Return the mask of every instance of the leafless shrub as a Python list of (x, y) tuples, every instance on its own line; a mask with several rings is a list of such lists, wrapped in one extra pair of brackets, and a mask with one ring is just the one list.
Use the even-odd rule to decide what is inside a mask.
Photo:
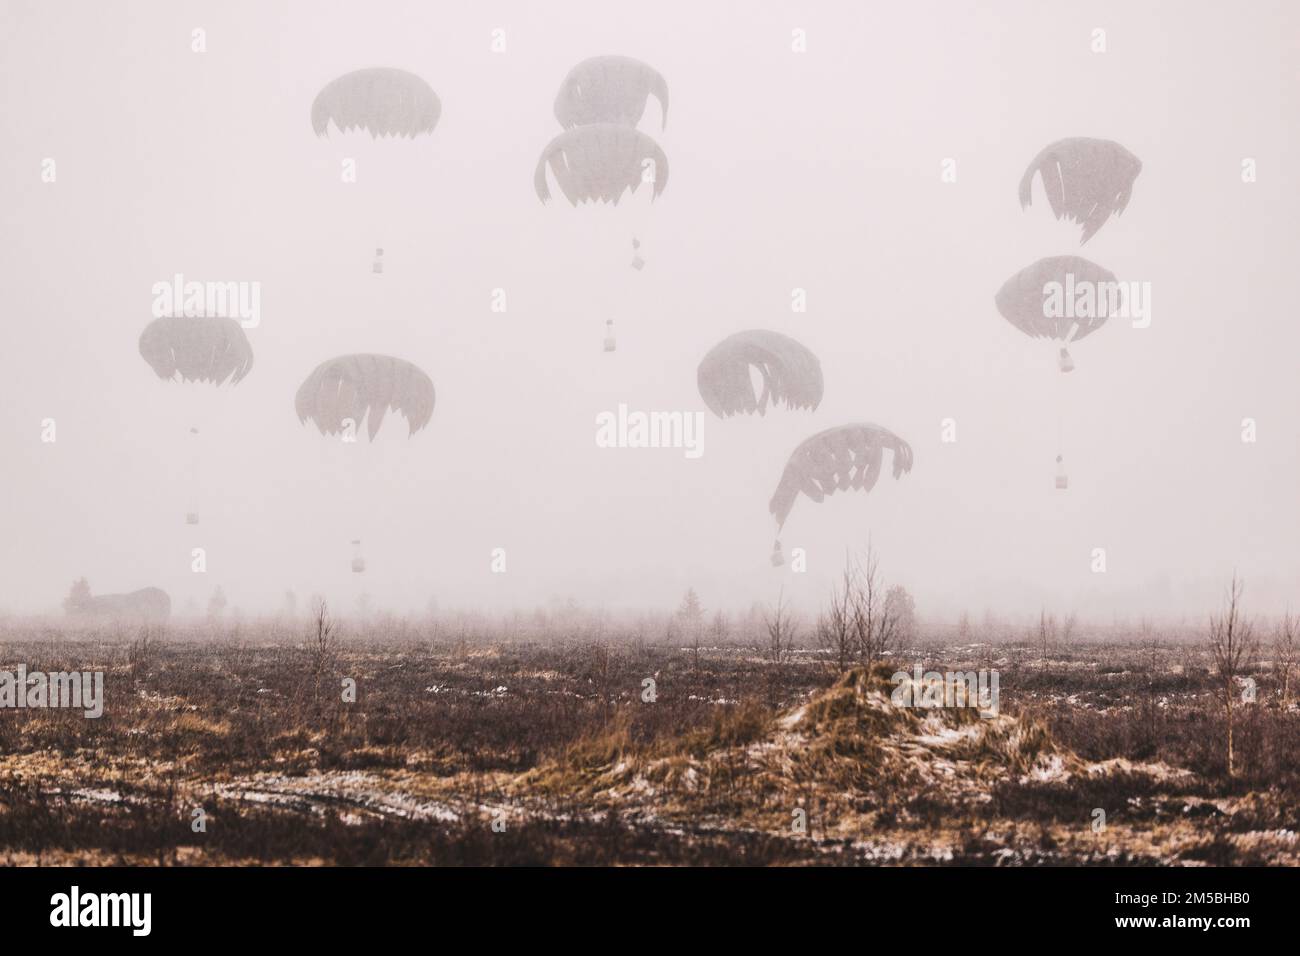
[(1141, 717), (1146, 746), (1154, 751), (1157, 746), (1157, 724), (1159, 713), (1157, 697), (1157, 678), (1160, 673), (1159, 644), (1156, 634), (1150, 622), (1143, 618), (1140, 627), (1141, 651), (1146, 670), (1145, 685)]
[(337, 659), (338, 650), (335, 624), (329, 612), (328, 605), (324, 598), (316, 597), (312, 604), (312, 631), (308, 643), (308, 648), (313, 676), (318, 680), (332, 669)]
[(700, 641), (704, 613), (704, 609), (696, 592), (692, 588), (687, 591), (676, 614), (676, 621), (690, 642), (693, 660), (693, 666), (698, 670)]
[(900, 636), (900, 621), (897, 608), (890, 608), (883, 582), (878, 569), (878, 558), (869, 542), (865, 557), (859, 566), (855, 624), (858, 637), (859, 659), (864, 664), (871, 665), (896, 649)]
[(918, 635), (914, 600), (910, 593), (901, 585), (894, 585), (888, 589), (885, 599), (885, 607), (896, 622), (897, 640), (897, 649), (901, 650), (914, 642)]
[(1044, 607), (1040, 612), (1040, 617), (1037, 627), (1037, 638), (1041, 651), (1040, 660), (1045, 666), (1047, 659), (1049, 644), (1055, 641), (1058, 627), (1055, 615), (1048, 615)]
[(612, 697), (610, 648), (607, 642), (597, 641), (591, 645), (591, 662), (592, 680), (599, 698), (603, 725), (608, 725), (611, 714)]
[(710, 631), (711, 639), (715, 645), (721, 645), (727, 638), (730, 632), (730, 623), (724, 611), (718, 609), (713, 618), (710, 627)]
[(782, 589), (777, 602), (770, 614), (765, 611), (763, 616), (768, 640), (766, 650), (768, 659), (774, 663), (779, 663), (790, 654), (797, 632), (797, 625), (792, 614), (785, 604)]
[(147, 625), (140, 627), (128, 647), (127, 658), (133, 680), (138, 680), (142, 674), (146, 674), (156, 658), (160, 635), (156, 629)]
[(1237, 683), (1248, 667), (1256, 648), (1252, 622), (1245, 616), (1242, 606), (1243, 583), (1234, 573), (1226, 598), (1225, 608), (1221, 614), (1211, 617), (1209, 628), (1209, 647), (1212, 655), (1215, 695), (1224, 709), (1226, 722), (1226, 747), (1227, 773), (1230, 778), (1234, 773), (1234, 720), (1233, 707), (1237, 693)]
[(854, 662), (871, 665), (897, 649), (902, 632), (902, 605), (897, 598), (891, 602), (888, 598), (874, 549), (869, 543), (865, 556), (860, 560), (848, 554), (840, 584), (833, 588), (828, 608), (818, 619), (817, 634), (820, 646), (830, 652), (837, 667), (842, 671)]
[(856, 631), (855, 626), (856, 604), (856, 566), (850, 555), (846, 555), (846, 561), (840, 584), (833, 587), (827, 609), (819, 615), (816, 627), (817, 640), (820, 647), (829, 652), (838, 671), (848, 670), (854, 658), (856, 650)]
[(1275, 626), (1273, 643), (1274, 665), (1279, 681), (1279, 692), (1282, 705), (1286, 706), (1290, 700), (1290, 679), (1296, 660), (1297, 621), (1289, 609)]

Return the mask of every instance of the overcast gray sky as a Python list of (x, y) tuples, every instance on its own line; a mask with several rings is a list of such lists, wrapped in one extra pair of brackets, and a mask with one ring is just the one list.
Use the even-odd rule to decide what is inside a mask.
[[(96, 594), (159, 585), (178, 607), (222, 584), (233, 606), (271, 610), (287, 587), (349, 603), (363, 589), (382, 607), (527, 607), (559, 595), (607, 608), (670, 606), (692, 584), (710, 609), (773, 600), (780, 587), (810, 609), (821, 599), (846, 549), (873, 539), (887, 577), (911, 589), (923, 614), (1027, 613), (1043, 604), (1104, 620), (1117, 613), (1200, 614), (1237, 567), (1259, 611), (1296, 602), (1300, 563), (1297, 278), (1299, 17), (1294, 3), (617, 3), (31, 3), (0, 1), (0, 253), (6, 346), (0, 353), (0, 607), (54, 609), (74, 577), (87, 575)], [(665, 74), (672, 96), (666, 129), (653, 103), (641, 125), (667, 152), (671, 182), (653, 205), (646, 190), (612, 210), (538, 202), (531, 179), (540, 151), (559, 130), (551, 107), (564, 74), (583, 58), (611, 52), (640, 58)], [(615, 409), (702, 411), (695, 366), (717, 340), (745, 328), (771, 328), (798, 339), (821, 357), (826, 393), (819, 410), (705, 422), (703, 457), (690, 461), (677, 449), (597, 449), (594, 416)], [(159, 382), (136, 351), (156, 283), (180, 271), (189, 279), (261, 282), (262, 324), (248, 332), (257, 363), (243, 383), (216, 391)], [(1149, 329), (1114, 320), (1073, 349), (1077, 371), (1060, 375), (1051, 343), (1026, 338), (998, 315), (992, 298), (1006, 278), (1038, 258), (1076, 253), (1153, 290)], [(438, 391), (432, 422), (411, 440), (392, 418), (373, 445), (346, 451), (295, 419), (293, 393), (318, 362), (346, 351), (398, 354), (428, 371)], [(912, 473), (862, 493), (796, 502), (781, 541), (808, 551), (808, 573), (768, 565), (775, 525), (766, 508), (791, 449), (814, 431), (873, 420), (907, 439), (916, 454)], [(1078, 225), (1054, 220), (1036, 182), (1034, 206), (1022, 212), (1016, 187), (1030, 160), (1049, 142), (1074, 135), (1118, 140), (1143, 161), (1128, 209), (1080, 249)], [(436, 132), (411, 142), (311, 131), (314, 95), (335, 76), (366, 66), (396, 66), (423, 76), (443, 102)], [(187, 526), (189, 422), (204, 421), (198, 527)], [(1059, 414), (1071, 489), (1052, 489)], [(351, 576), (349, 539), (361, 536), (370, 568)], [(614, 318), (619, 350), (601, 352), (605, 319)], [(631, 235), (641, 238), (645, 270), (629, 269)], [(341, 158), (357, 159), (359, 183), (340, 182)], [(207, 549), (207, 574), (191, 573), (191, 548)], [(506, 548), (507, 573), (491, 573), (491, 549)], [(807, 313), (791, 312), (791, 289), (807, 289)], [(942, 419), (956, 419), (958, 441), (941, 443)], [(1257, 160), (1258, 182), (1241, 182), (1245, 157)], [(1242, 442), (1242, 419), (1256, 419), (1258, 441)], [(370, 272), (375, 246), (386, 249), (384, 275)], [(206, 53), (191, 52), (192, 29), (206, 30)], [(507, 312), (490, 311), (493, 289), (506, 290)], [(57, 442), (40, 442), (45, 418), (57, 421)], [(956, 159), (957, 182), (940, 181), (944, 159)], [(792, 52), (793, 29), (806, 30), (807, 53)], [(1106, 29), (1107, 52), (1090, 51), (1096, 27)], [(41, 181), (43, 159), (56, 160), (57, 181)], [(491, 52), (492, 30), (505, 30), (506, 52)], [(1091, 570), (1096, 547), (1106, 548), (1106, 573)]]

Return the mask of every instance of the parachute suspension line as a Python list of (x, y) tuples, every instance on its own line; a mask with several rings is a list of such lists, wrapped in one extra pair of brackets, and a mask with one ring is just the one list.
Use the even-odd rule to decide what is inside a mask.
[[(637, 319), (645, 310), (641, 308), (644, 286), (639, 276), (647, 264), (644, 255), (650, 225), (654, 218), (652, 210), (648, 208), (652, 200), (646, 197), (646, 192), (654, 190), (654, 183), (643, 181), (635, 194), (628, 192), (621, 201), (623, 205), (630, 207), (628, 216), (615, 218), (616, 234), (621, 234), (621, 238), (611, 238), (611, 248), (618, 248), (621, 242), (623, 252), (630, 256), (630, 261), (621, 267), (622, 279), (618, 284), (621, 290), (616, 313), (620, 318)], [(605, 351), (612, 351), (612, 331), (605, 341)], [(631, 225), (631, 238), (627, 238), (626, 228)], [(622, 222), (618, 219), (627, 219), (631, 222)]]
[(1068, 486), (1068, 478), (1063, 459), (1063, 425), (1065, 384), (1061, 377), (1057, 375), (1057, 399), (1056, 403), (1057, 419), (1057, 439), (1056, 474), (1054, 483), (1056, 490), (1066, 490)]
[[(349, 539), (354, 550), (352, 565), (354, 573), (358, 570), (357, 561), (361, 559), (360, 545), (361, 537), (359, 525), (364, 526), (364, 517), (357, 518), (357, 486), (365, 483), (358, 480), (358, 473), (362, 467), (362, 450), (360, 446), (363, 432), (363, 423), (359, 420), (355, 422), (352, 442), (344, 444), (343, 448), (345, 455), (345, 482), (346, 488), (344, 499), (348, 504), (347, 509), (350, 516)], [(359, 567), (364, 570), (364, 560)]]
[[(346, 520), (347, 525), (344, 529), (330, 528), (331, 535), (343, 530), (347, 532), (349, 541), (354, 541), (356, 530), (352, 516), (354, 512), (354, 470), (356, 463), (353, 444), (344, 440), (346, 432), (325, 436), (318, 446), (318, 479), (324, 487), (330, 513), (341, 513), (349, 516)], [(359, 423), (351, 432), (354, 440), (358, 440), (361, 431)], [(337, 501), (342, 507), (334, 506)]]
[(1064, 398), (1064, 381), (1058, 377), (1057, 384), (1057, 399), (1056, 403), (1057, 419), (1057, 449), (1058, 457), (1063, 456), (1063, 420)]
[[(339, 544), (362, 539), (357, 529), (368, 527), (370, 495), (359, 497), (356, 490), (373, 491), (374, 470), (379, 467), (374, 458), (380, 449), (355, 447), (362, 444), (369, 445), (388, 414), (406, 419), (408, 437), (426, 426), (433, 413), (436, 393), (432, 382), (424, 371), (401, 358), (372, 354), (353, 354), (327, 359), (313, 370), (295, 393), (294, 405), (300, 421), (311, 421), (322, 436), (324, 446), (338, 441), (341, 446), (330, 450), (337, 457), (332, 475), (337, 479), (330, 488), (339, 504), (335, 511), (346, 511), (350, 534), (339, 537)], [(401, 425), (389, 424), (389, 431)]]
[(646, 191), (653, 192), (654, 183), (642, 181), (636, 195), (629, 193), (625, 200), (633, 209), (630, 217), (632, 230), (629, 268), (637, 272), (642, 271), (646, 264), (644, 256), (650, 231), (650, 227), (654, 217), (652, 206), (657, 200), (645, 196)]
[[(382, 467), (374, 459), (379, 451), (370, 435), (370, 419), (376, 412), (372, 406), (366, 411), (364, 423), (360, 418), (356, 421), (353, 442), (344, 446), (347, 454), (346, 495), (350, 517), (349, 540), (353, 549), (352, 570), (356, 574), (366, 570), (366, 563), (362, 549), (367, 533), (374, 525), (373, 506), (376, 484), (375, 477)], [(361, 597), (363, 581), (357, 577), (353, 603)]]
[(212, 424), (216, 417), (216, 406), (222, 401), (217, 389), (207, 389), (188, 386), (182, 390), (194, 393), (186, 396), (189, 413), (186, 439), (188, 446), (189, 472), (187, 482), (186, 525), (200, 525), (205, 498), (204, 487), (206, 450), (212, 443)]
[(199, 510), (201, 471), (201, 435), (199, 427), (195, 424), (188, 429), (189, 454), (189, 472), (186, 521), (186, 525), (197, 525), (199, 521)]
[[(183, 396), (175, 405), (187, 413), (189, 434), (181, 439), (181, 462), (189, 461), (188, 473), (182, 463), (180, 484), (186, 485), (187, 506), (186, 523), (193, 526), (199, 523), (197, 500), (199, 494), (201, 445), (206, 443), (207, 422), (198, 420), (202, 411), (207, 419), (215, 417), (211, 412), (225, 399), (217, 397), (221, 390), (239, 383), (253, 366), (253, 353), (243, 328), (237, 320), (227, 316), (201, 316), (168, 315), (157, 317), (146, 326), (140, 337), (138, 347), (141, 356), (159, 378), (184, 388)], [(165, 428), (169, 433), (172, 426), (170, 422)]]
[(335, 499), (334, 490), (337, 484), (337, 466), (333, 456), (337, 450), (331, 448), (330, 440), (322, 440), (317, 445), (317, 461), (315, 469), (315, 476), (318, 489), (324, 492), (326, 501), (326, 513), (332, 515), (338, 511), (331, 506)]
[(365, 570), (360, 548), (361, 538), (359, 525), (365, 523), (357, 517), (357, 488), (359, 484), (357, 473), (362, 465), (362, 450), (359, 445), (363, 439), (363, 423), (356, 420), (350, 433), (352, 441), (344, 441), (345, 433), (331, 437), (332, 441), (338, 442), (339, 447), (334, 450), (341, 460), (336, 485), (341, 488), (340, 500), (344, 503), (344, 512), (348, 515), (346, 531), (352, 552), (351, 565), (353, 572)]
[(1058, 357), (1058, 367), (1062, 373), (1067, 373), (1073, 371), (1075, 367), (1074, 363), (1069, 351), (1070, 346), (1079, 329), (1079, 324), (1076, 320), (1072, 325), (1062, 341)]
[[(669, 95), (665, 78), (646, 63), (623, 56), (598, 56), (581, 61), (563, 78), (552, 111), (563, 131), (547, 142), (534, 169), (533, 185), (540, 202), (552, 200), (551, 178), (572, 206), (592, 203), (591, 217), (601, 223), (594, 234), (603, 244), (590, 259), (602, 273), (597, 280), (604, 319), (635, 321), (629, 302), (640, 295), (624, 283), (646, 266), (647, 225), (654, 214), (648, 210), (669, 179), (668, 158), (651, 133), (666, 127)], [(643, 124), (649, 99), (657, 101), (658, 130), (651, 123)], [(605, 351), (614, 351), (612, 335), (606, 334)]]
[(373, 245), (370, 249), (371, 266), (370, 272), (373, 277), (381, 277), (385, 274), (386, 254), (390, 251), (385, 240), (391, 238), (390, 231), (391, 221), (394, 214), (389, 204), (372, 200), (368, 213), (363, 217), (369, 229), (368, 235), (373, 237)]

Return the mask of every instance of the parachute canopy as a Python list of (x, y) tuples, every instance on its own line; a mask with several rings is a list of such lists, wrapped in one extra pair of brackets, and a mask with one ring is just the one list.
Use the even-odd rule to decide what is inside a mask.
[[(1117, 311), (1122, 301), (1122, 290), (1113, 274), (1088, 260), (1075, 256), (1061, 256), (1041, 259), (1014, 275), (1005, 282), (995, 297), (996, 306), (1005, 319), (1030, 337), (1077, 341), (1101, 327), (1109, 316)], [(1055, 284), (1055, 290), (1049, 290), (1049, 284)]]
[(617, 203), (625, 191), (634, 192), (648, 178), (653, 184), (653, 199), (661, 194), (668, 181), (668, 161), (662, 149), (647, 135), (629, 127), (612, 124), (597, 124), (571, 129), (555, 137), (544, 150), (536, 167), (534, 183), (538, 197), (546, 203), (551, 197), (546, 174), (548, 164), (561, 190), (573, 205), (589, 201)]
[(628, 57), (610, 55), (587, 59), (573, 68), (563, 81), (554, 106), (555, 117), (565, 129), (599, 123), (609, 123), (635, 128), (642, 118), (650, 95), (658, 98), (665, 126), (668, 107), (668, 88), (663, 76), (645, 63)]
[(912, 449), (907, 443), (887, 429), (869, 422), (835, 427), (821, 432), (802, 442), (792, 453), (769, 505), (769, 511), (775, 517), (779, 529), (783, 526), (800, 491), (818, 503), (837, 491), (859, 489), (870, 492), (881, 474), (884, 450), (893, 451), (893, 475), (895, 480), (911, 470), (913, 459)]
[(233, 384), (238, 383), (253, 366), (253, 352), (244, 330), (236, 320), (227, 317), (211, 316), (203, 317), (165, 316), (156, 319), (147, 325), (139, 339), (139, 353), (161, 379), (221, 385), (229, 380)]
[(1019, 196), (1022, 209), (1031, 205), (1033, 178), (1040, 174), (1050, 206), (1057, 221), (1063, 218), (1082, 224), (1081, 245), (1087, 242), (1112, 215), (1122, 213), (1129, 202), (1134, 182), (1142, 168), (1141, 160), (1114, 141), (1086, 138), (1067, 138), (1048, 145), (1031, 162), (1020, 183)]
[(333, 358), (319, 365), (307, 378), (296, 393), (295, 407), (300, 422), (312, 421), (325, 436), (340, 433), (346, 428), (345, 420), (350, 419), (357, 430), (366, 421), (370, 440), (374, 440), (389, 409), (404, 415), (411, 435), (426, 426), (431, 418), (435, 400), (434, 386), (428, 375), (413, 364), (395, 357), (370, 354), (355, 354)]
[[(791, 409), (816, 409), (823, 397), (823, 379), (819, 361), (813, 353), (794, 339), (776, 332), (765, 330), (747, 330), (732, 335), (713, 347), (700, 363), (697, 374), (699, 393), (713, 414), (723, 418), (736, 414), (764, 414), (768, 406), (782, 404)], [(750, 367), (756, 368), (762, 376), (762, 390), (756, 397)]]
[(373, 138), (388, 136), (411, 137), (424, 133), (432, 133), (440, 117), (441, 107), (439, 99), (427, 82), (415, 74), (395, 68), (368, 68), (345, 74), (325, 86), (315, 98), (311, 112), (312, 125), (317, 136), (326, 136), (331, 119), (340, 131), (346, 133), (353, 129), (367, 130)]

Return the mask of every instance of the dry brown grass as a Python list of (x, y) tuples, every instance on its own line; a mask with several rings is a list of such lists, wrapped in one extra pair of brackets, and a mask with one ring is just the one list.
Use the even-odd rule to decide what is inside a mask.
[[(544, 644), (427, 640), (412, 630), (399, 640), (340, 640), (326, 666), (299, 632), (244, 626), (236, 637), (208, 631), (140, 642), (131, 634), (67, 637), (8, 635), (7, 657), (44, 670), (103, 669), (108, 691), (105, 716), (95, 721), (64, 711), (7, 711), (0, 714), (0, 853), (18, 859), (171, 862), (592, 862), (997, 861), (1007, 852), (1020, 862), (1139, 861), (1277, 862), (1294, 858), (1299, 818), (1300, 711), (1275, 703), (1270, 669), (1256, 674), (1261, 704), (1237, 715), (1237, 778), (1227, 781), (1205, 659), (1192, 648), (1053, 647), (1050, 660), (1028, 645), (917, 651), (925, 669), (999, 668), (1003, 716), (989, 722), (964, 709), (929, 712), (889, 704), (891, 665), (833, 675), (815, 655), (797, 651), (777, 664), (755, 647), (701, 648), (699, 658), (677, 647), (585, 640)], [(1105, 840), (1090, 833), (1089, 814), (1100, 805), (1113, 821)], [(359, 699), (346, 705), (336, 692), (343, 675), (358, 680)], [(192, 833), (188, 813), (201, 804), (211, 820), (207, 834)], [(654, 704), (640, 700), (641, 680), (654, 674), (660, 692)], [(507, 812), (508, 833), (493, 833), (485, 821)], [(808, 833), (791, 830), (795, 809), (806, 812)]]

